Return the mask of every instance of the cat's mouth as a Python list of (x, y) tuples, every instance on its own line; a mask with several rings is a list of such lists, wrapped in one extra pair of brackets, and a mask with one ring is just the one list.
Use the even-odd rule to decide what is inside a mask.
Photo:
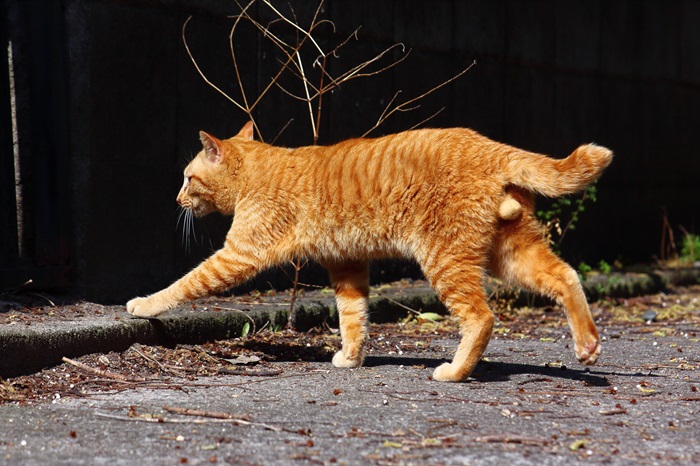
[(202, 217), (210, 213), (214, 210), (213, 206), (206, 202), (193, 202), (189, 199), (182, 199), (178, 197), (177, 201), (181, 208), (189, 212), (196, 217)]
[(196, 204), (198, 205), (193, 205), (185, 208), (191, 211), (194, 216), (198, 218), (205, 216), (214, 211), (213, 207), (208, 204)]

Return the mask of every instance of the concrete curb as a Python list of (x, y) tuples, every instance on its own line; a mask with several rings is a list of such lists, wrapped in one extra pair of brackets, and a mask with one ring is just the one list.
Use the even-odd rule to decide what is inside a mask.
[[(122, 351), (135, 343), (170, 346), (180, 343), (193, 344), (240, 336), (246, 322), (254, 322), (255, 330), (267, 325), (282, 327), (287, 323), (289, 309), (285, 306), (274, 309), (260, 304), (242, 305), (245, 312), (202, 307), (193, 312), (190, 306), (178, 308), (157, 319), (136, 319), (127, 315), (123, 306), (106, 307), (104, 313), (98, 317), (42, 322), (28, 326), (0, 326), (0, 377), (10, 377), (33, 372), (60, 363), (62, 357), (73, 357), (96, 352)], [(605, 275), (591, 275), (586, 278), (584, 287), (591, 302), (606, 296), (620, 298), (660, 292), (672, 286), (700, 283), (700, 267), (685, 269), (640, 271)], [(408, 286), (394, 284), (373, 288), (370, 301), (370, 319), (374, 322), (395, 321), (407, 313), (407, 307), (418, 311), (445, 313), (444, 308), (431, 288), (423, 282), (413, 282)], [(295, 328), (302, 331), (325, 324), (337, 327), (337, 316), (332, 294), (311, 291), (295, 304)], [(525, 293), (506, 291), (498, 296), (522, 302), (532, 302)]]

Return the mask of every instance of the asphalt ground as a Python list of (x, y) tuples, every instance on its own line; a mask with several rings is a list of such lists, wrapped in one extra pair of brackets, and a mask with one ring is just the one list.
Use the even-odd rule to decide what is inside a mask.
[[(603, 340), (603, 355), (597, 365), (586, 369), (575, 362), (570, 334), (561, 310), (551, 307), (502, 309), (488, 350), (467, 383), (447, 384), (430, 380), (432, 369), (451, 357), (459, 338), (450, 318), (436, 323), (410, 313), (406, 320), (372, 324), (370, 350), (364, 368), (336, 369), (328, 362), (339, 341), (329, 316), (319, 330), (309, 333), (274, 331), (281, 323), (279, 310), (267, 310), (268, 324), (257, 322), (244, 339), (236, 326), (227, 339), (201, 346), (179, 344), (168, 329), (186, 327), (128, 318), (121, 306), (68, 305), (76, 315), (67, 318), (56, 305), (53, 312), (33, 309), (30, 318), (4, 316), (3, 331), (39, 335), (81, 335), (77, 322), (94, 318), (99, 322), (116, 322), (118, 328), (134, 326), (157, 327), (153, 342), (134, 343), (130, 338), (143, 336), (129, 331), (117, 348), (84, 348), (69, 362), (27, 375), (0, 379), (0, 464), (584, 464), (700, 464), (700, 371), (700, 287), (692, 286), (647, 296), (598, 301), (591, 306)], [(419, 282), (374, 289), (376, 301), (424, 312), (434, 305)], [(229, 301), (209, 300), (176, 312), (168, 319), (189, 322), (190, 328), (202, 333), (198, 317), (233, 314), (252, 322)], [(237, 298), (238, 307), (285, 307), (286, 295)], [(311, 309), (309, 321), (323, 317), (324, 293), (310, 294), (299, 298), (299, 309)], [(181, 367), (175, 357), (186, 353), (201, 360), (211, 354), (214, 370), (186, 371), (204, 362), (189, 360)], [(36, 361), (33, 355), (3, 352), (3, 360)], [(224, 370), (237, 367), (239, 356), (250, 358), (242, 369)], [(54, 358), (67, 355), (56, 345)]]
[[(430, 381), (431, 369), (450, 356), (456, 340), (432, 340), (431, 350), (369, 356), (365, 367), (349, 370), (334, 369), (328, 362), (276, 362), (271, 365), (282, 372), (274, 377), (222, 376), (170, 381), (158, 388), (134, 388), (88, 393), (80, 398), (56, 397), (49, 403), (0, 406), (0, 463), (5, 464), (41, 465), (49, 464), (437, 464), (700, 464), (700, 405), (697, 339), (680, 334), (669, 336), (622, 334), (605, 342), (605, 358), (590, 372), (576, 365), (565, 337), (549, 341), (525, 338), (495, 338), (471, 380), (457, 385)], [(202, 411), (197, 416), (169, 412), (174, 408)], [(221, 412), (243, 421), (210, 417)], [(679, 348), (690, 357), (679, 363)]]

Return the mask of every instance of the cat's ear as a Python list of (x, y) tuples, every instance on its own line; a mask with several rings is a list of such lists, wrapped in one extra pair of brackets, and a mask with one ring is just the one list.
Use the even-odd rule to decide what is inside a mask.
[(253, 140), (254, 134), (254, 126), (252, 121), (248, 121), (239, 132), (237, 136), (244, 138), (246, 140)]
[(214, 137), (203, 131), (200, 131), (200, 139), (203, 145), (205, 155), (208, 160), (213, 163), (220, 163), (222, 159), (222, 152), (221, 141)]

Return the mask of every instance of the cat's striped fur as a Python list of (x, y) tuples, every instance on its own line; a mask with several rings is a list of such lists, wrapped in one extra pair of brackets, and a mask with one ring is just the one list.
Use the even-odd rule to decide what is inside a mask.
[(185, 276), (160, 292), (127, 302), (127, 310), (135, 316), (152, 317), (183, 302), (222, 291), (246, 281), (264, 269), (297, 258), (312, 258), (327, 267), (335, 289), (343, 344), (332, 363), (339, 367), (356, 367), (364, 361), (369, 260), (386, 257), (414, 257), (447, 308), (459, 318), (462, 339), (452, 363), (440, 365), (433, 374), (435, 380), (460, 381), (468, 377), (488, 344), (494, 319), (485, 299), (482, 282), (486, 269), (513, 284), (550, 296), (565, 307), (575, 342), (575, 352), (581, 363), (594, 364), (600, 352), (600, 342), (576, 272), (550, 251), (533, 212), (534, 192), (554, 197), (579, 191), (595, 180), (612, 160), (611, 151), (592, 144), (580, 146), (568, 158), (557, 160), (498, 143), (468, 129), (422, 129), (371, 139), (356, 139), (325, 147), (279, 148), (253, 140), (252, 124), (246, 125), (236, 137), (222, 141), (200, 132), (204, 148), (184, 171), (185, 180), (177, 201), (198, 216), (214, 211), (235, 216), (223, 247)]

